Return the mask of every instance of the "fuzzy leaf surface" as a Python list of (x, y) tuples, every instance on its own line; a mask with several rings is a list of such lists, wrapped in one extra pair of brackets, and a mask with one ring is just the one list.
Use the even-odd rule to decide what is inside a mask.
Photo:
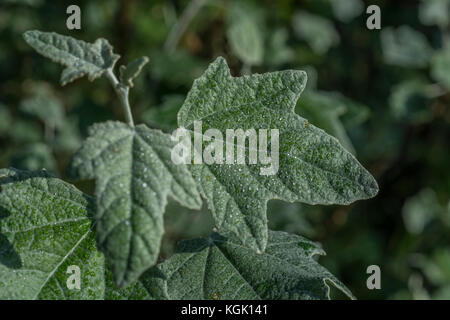
[(327, 270), (315, 261), (314, 255), (323, 255), (324, 251), (316, 244), (302, 237), (282, 232), (276, 232), (270, 231), (269, 240), (265, 253), (259, 255), (249, 248), (242, 246), (239, 240), (214, 233), (208, 238), (183, 241), (179, 246), (176, 254), (156, 267), (149, 270), (140, 280), (153, 296), (159, 299), (188, 299), (192, 300), (203, 299), (222, 299), (226, 300), (239, 299), (263, 300), (292, 299), (329, 299), (330, 283), (349, 297), (353, 298), (351, 292)]
[(111, 266), (116, 284), (122, 288), (133, 282), (147, 269), (156, 263), (163, 233), (163, 213), (169, 195), (187, 208), (200, 209), (201, 199), (189, 170), (183, 165), (175, 165), (171, 159), (171, 150), (174, 144), (170, 136), (158, 130), (151, 130), (143, 124), (133, 128), (123, 123), (110, 121), (92, 126), (89, 131), (89, 137), (74, 157), (69, 167), (69, 172), (74, 178), (87, 179), (96, 179), (96, 191), (97, 211), (95, 217), (97, 224), (97, 237), (98, 245), (105, 254)]
[(106, 70), (113, 68), (120, 56), (113, 53), (112, 47), (106, 39), (100, 38), (93, 43), (89, 43), (52, 32), (43, 32), (36, 30), (24, 32), (24, 40), (39, 53), (55, 62), (59, 63), (66, 66), (61, 75), (60, 81), (63, 86), (87, 74), (90, 81), (94, 80), (101, 76)]
[(266, 248), (268, 234), (266, 210), (266, 204), (269, 199), (278, 199), (291, 202), (298, 201), (310, 204), (348, 204), (357, 200), (373, 197), (379, 191), (376, 181), (349, 152), (344, 149), (336, 139), (310, 124), (294, 112), (295, 104), (306, 84), (306, 74), (302, 71), (292, 70), (233, 78), (224, 59), (219, 57), (194, 84), (178, 114), (178, 125), (192, 131), (195, 121), (202, 120), (203, 132), (211, 127), (220, 130), (224, 138), (226, 129), (279, 129), (279, 169), (275, 175), (260, 176), (260, 169), (268, 165), (254, 164), (214, 164), (194, 164), (189, 166), (202, 194), (206, 199), (214, 217), (218, 230), (234, 233), (244, 245), (249, 246), (261, 252)]
[[(91, 217), (95, 210), (94, 201), (71, 185), (49, 175), (46, 171), (30, 172), (13, 169), (1, 169), (0, 174), (0, 300), (5, 299), (102, 299), (104, 294), (104, 257), (97, 251)], [(69, 290), (66, 283), (70, 275), (67, 273), (68, 267), (74, 265), (80, 267), (81, 283), (80, 290)]]

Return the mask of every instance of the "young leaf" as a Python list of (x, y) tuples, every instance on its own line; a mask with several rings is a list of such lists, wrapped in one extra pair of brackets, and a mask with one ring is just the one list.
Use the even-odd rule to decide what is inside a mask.
[[(85, 195), (74, 187), (58, 179), (52, 177), (45, 171), (31, 173), (14, 169), (1, 169), (0, 175), (0, 299), (102, 299), (104, 292), (104, 264), (103, 257), (96, 248), (95, 238), (91, 228), (91, 216), (94, 210), (93, 199)], [(76, 266), (80, 268), (81, 285), (79, 290), (69, 290), (66, 283), (69, 277), (68, 266)]]
[(133, 128), (123, 123), (110, 121), (92, 126), (89, 131), (89, 137), (73, 158), (69, 168), (72, 177), (84, 179), (96, 179), (97, 212), (95, 217), (97, 224), (97, 239), (99, 247), (103, 250), (110, 263), (116, 284), (122, 288), (134, 281), (147, 269), (156, 263), (163, 231), (163, 214), (169, 194), (181, 204), (192, 209), (200, 209), (201, 199), (188, 169), (183, 165), (175, 165), (171, 159), (171, 150), (174, 144), (170, 136), (158, 130), (152, 130), (143, 125)]
[(153, 299), (148, 291), (140, 280), (136, 281), (132, 284), (127, 287), (123, 288), (117, 288), (115, 284), (113, 279), (113, 275), (109, 268), (105, 268), (105, 290), (104, 299), (107, 300), (151, 300)]
[(302, 237), (282, 232), (276, 232), (270, 231), (267, 248), (264, 254), (258, 254), (246, 247), (241, 246), (238, 240), (231, 237), (226, 238), (214, 232), (209, 238), (183, 241), (174, 256), (149, 271), (140, 279), (144, 285), (156, 299), (186, 299), (190, 300), (205, 299), (222, 299), (226, 300), (239, 299), (265, 300), (286, 299), (329, 299), (330, 283), (349, 297), (353, 298), (351, 292), (327, 270), (316, 262), (313, 256), (325, 254), (323, 250), (316, 244)]
[(112, 47), (107, 40), (102, 38), (98, 39), (93, 43), (89, 43), (52, 32), (44, 32), (33, 30), (24, 33), (24, 38), (28, 44), (34, 48), (38, 52), (48, 58), (67, 67), (62, 72), (60, 81), (63, 86), (87, 74), (90, 81), (92, 81), (99, 77), (107, 70), (113, 68), (120, 56), (113, 53)]
[(194, 84), (178, 114), (178, 124), (189, 130), (193, 130), (194, 121), (201, 119), (203, 129), (216, 128), (225, 136), (226, 129), (279, 129), (279, 170), (275, 175), (269, 176), (260, 175), (260, 169), (268, 165), (254, 164), (198, 164), (189, 166), (196, 180), (202, 194), (207, 200), (218, 229), (233, 232), (244, 244), (260, 251), (264, 251), (267, 241), (267, 229), (266, 202), (270, 199), (278, 199), (291, 202), (298, 201), (310, 204), (347, 204), (360, 199), (366, 199), (374, 196), (378, 190), (376, 181), (349, 152), (344, 149), (336, 139), (310, 124), (304, 119), (293, 112), (296, 102), (306, 83), (306, 74), (301, 71), (290, 70), (235, 78), (231, 76), (224, 58), (218, 58)]
[(149, 60), (148, 57), (144, 56), (131, 62), (126, 66), (121, 65), (120, 70), (120, 81), (122, 85), (132, 87), (134, 86), (133, 81), (140, 73), (143, 67), (147, 64)]

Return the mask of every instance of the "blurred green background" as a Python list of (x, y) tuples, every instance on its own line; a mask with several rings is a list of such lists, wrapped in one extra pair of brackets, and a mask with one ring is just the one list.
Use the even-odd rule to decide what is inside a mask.
[[(90, 124), (110, 119), (124, 120), (121, 108), (109, 83), (104, 78), (91, 83), (86, 78), (60, 88), (59, 77), (62, 68), (37, 54), (23, 41), (22, 32), (32, 29), (57, 32), (91, 42), (100, 37), (108, 38), (122, 58), (119, 63), (124, 64), (143, 55), (149, 56), (150, 62), (136, 82), (130, 96), (135, 120), (171, 132), (176, 126), (176, 114), (193, 82), (218, 55), (226, 57), (234, 76), (287, 69), (302, 69), (308, 72), (308, 85), (295, 111), (339, 139), (377, 179), (381, 190), (375, 198), (348, 206), (311, 206), (271, 201), (268, 210), (271, 228), (300, 234), (321, 243), (328, 255), (319, 260), (348, 286), (359, 299), (450, 299), (450, 97), (450, 0), (400, 1), (327, 0), (233, 1), (208, 0), (176, 1), (112, 0), (77, 1), (1, 0), (0, 5), (0, 166), (34, 170), (44, 168), (65, 179), (65, 168), (73, 152), (79, 147)], [(161, 258), (169, 257), (179, 239), (208, 235), (213, 225), (206, 208), (200, 212), (191, 212), (170, 203), (166, 213), (166, 232)], [(69, 31), (66, 27), (66, 6), (76, 3), (81, 7), (83, 29)], [(367, 30), (365, 7), (376, 3), (381, 9), (381, 30)], [(382, 290), (368, 290), (366, 268), (371, 264), (380, 265), (382, 274)], [(76, 185), (91, 194), (93, 182), (83, 182)]]

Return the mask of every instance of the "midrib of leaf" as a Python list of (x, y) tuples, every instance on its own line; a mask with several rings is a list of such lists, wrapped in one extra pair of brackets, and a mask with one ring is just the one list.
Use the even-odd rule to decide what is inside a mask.
[[(33, 300), (36, 300), (43, 289), (48, 282), (59, 268), (75, 250), (89, 234), (92, 230), (92, 225), (89, 230), (81, 236), (79, 240), (77, 242), (67, 253), (49, 274), (33, 298)], [(59, 283), (59, 281), (56, 282)]]
[[(240, 291), (244, 284), (248, 285), (259, 299), (262, 300), (262, 298), (254, 289), (254, 288), (247, 280), (227, 257), (224, 252), (223, 252), (219, 246), (215, 246), (221, 254), (226, 260), (233, 270), (237, 271), (236, 272), (243, 281), (244, 283), (237, 291), (236, 289), (236, 293)], [(211, 250), (211, 246), (210, 245), (208, 254), (209, 254)], [(243, 247), (247, 249), (249, 248)], [(231, 276), (230, 279), (232, 278)]]
[[(228, 207), (228, 203), (231, 201), (242, 211), (244, 211), (239, 203), (234, 199), (234, 195), (229, 191), (227, 186), (221, 180), (217, 178), (217, 176), (214, 172), (210, 170), (210, 166), (204, 164), (203, 169), (206, 169), (213, 176), (214, 176), (219, 183), (224, 189), (229, 196), (226, 207)], [(245, 223), (248, 230), (253, 237), (255, 237), (255, 236), (254, 232), (250, 226), (250, 223), (246, 220), (249, 218), (246, 214), (243, 218)], [(227, 214), (221, 223), (220, 227), (222, 227), (225, 222), (228, 215)], [(231, 229), (231, 230), (234, 234), (239, 235), (239, 231), (236, 231)], [(245, 169), (249, 167), (245, 165)], [(259, 181), (255, 181), (259, 184), (260, 184)], [(265, 186), (263, 186), (266, 190), (267, 190)], [(202, 185), (200, 187), (203, 189)]]
[[(185, 206), (197, 208), (201, 201), (194, 182), (187, 168), (177, 167), (170, 162), (170, 150), (172, 143), (169, 135), (142, 125), (134, 128), (124, 123), (110, 121), (102, 124), (96, 124), (91, 128), (88, 139), (73, 159), (71, 165), (71, 175), (78, 179), (96, 179), (97, 213), (97, 242), (110, 262), (116, 284), (122, 287), (132, 283), (148, 268), (156, 263), (161, 238), (164, 231), (162, 217), (167, 201), (167, 196), (172, 196)], [(120, 205), (120, 210), (116, 209)]]
[(52, 223), (46, 224), (48, 225), (43, 225), (36, 227), (27, 228), (14, 231), (9, 229), (4, 230), (5, 233), (9, 233), (14, 234), (22, 233), (30, 231), (38, 230), (46, 227), (62, 225), (68, 223), (77, 222), (87, 220), (85, 221), (90, 220), (87, 218), (81, 218), (77, 219), (72, 219), (64, 220)]

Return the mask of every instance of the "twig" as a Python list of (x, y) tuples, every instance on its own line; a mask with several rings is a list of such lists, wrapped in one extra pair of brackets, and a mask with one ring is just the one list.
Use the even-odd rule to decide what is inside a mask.
[(134, 123), (131, 111), (131, 108), (129, 104), (129, 88), (128, 86), (124, 86), (120, 84), (113, 72), (112, 69), (108, 69), (106, 73), (107, 78), (109, 79), (116, 92), (116, 93), (119, 98), (123, 108), (127, 122), (131, 127), (134, 127)]

